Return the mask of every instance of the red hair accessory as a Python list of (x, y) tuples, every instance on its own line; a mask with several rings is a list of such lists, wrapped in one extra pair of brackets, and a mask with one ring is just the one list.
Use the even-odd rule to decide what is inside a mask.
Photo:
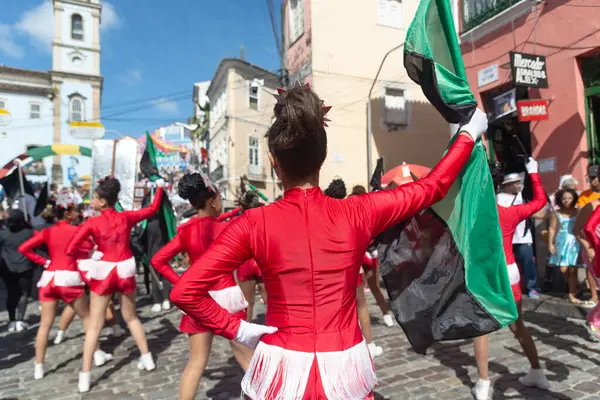
[[(273, 94), (277, 101), (279, 98), (282, 94), (287, 93), (287, 90), (283, 88), (277, 88), (277, 94)], [(333, 106), (327, 106), (323, 105), (322, 108), (323, 112), (323, 116), (324, 116), (330, 111), (332, 107)], [(324, 117), (322, 123), (323, 127), (328, 127), (328, 126), (327, 122), (331, 122), (331, 120), (325, 117)], [(310, 84), (308, 81), (307, 83), (303, 85), (305, 87), (310, 89)], [(320, 101), (323, 103), (324, 105), (324, 101)]]
[(110, 175), (108, 175), (103, 178), (98, 180), (98, 184), (102, 184), (105, 181), (110, 178), (112, 178), (112, 176)]

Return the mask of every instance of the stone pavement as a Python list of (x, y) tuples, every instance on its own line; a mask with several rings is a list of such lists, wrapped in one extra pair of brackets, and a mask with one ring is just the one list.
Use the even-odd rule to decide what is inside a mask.
[[(157, 369), (151, 373), (137, 371), (136, 366), (137, 350), (130, 336), (117, 339), (102, 337), (102, 348), (113, 353), (115, 360), (93, 371), (93, 386), (91, 392), (83, 396), (76, 393), (77, 372), (80, 367), (83, 336), (80, 322), (76, 321), (67, 333), (68, 339), (61, 344), (48, 346), (47, 361), (50, 371), (43, 380), (33, 381), (33, 375), (35, 324), (28, 332), (8, 335), (6, 311), (0, 317), (0, 399), (124, 399), (176, 399), (180, 375), (187, 359), (188, 348), (186, 336), (177, 332), (181, 312), (174, 309), (156, 314), (150, 312), (147, 297), (142, 296), (139, 301), (139, 311), (147, 333), (150, 347), (157, 360)], [(552, 389), (546, 392), (523, 387), (516, 379), (527, 371), (528, 364), (517, 343), (507, 329), (493, 335), (490, 342), (490, 372), (495, 388), (492, 399), (600, 399), (600, 345), (588, 341), (581, 320), (569, 320), (546, 313), (531, 311), (526, 314), (527, 323), (537, 344), (543, 366), (547, 369)], [(477, 377), (470, 340), (435, 345), (424, 357), (411, 351), (400, 327), (388, 328), (381, 326), (376, 308), (372, 303), (373, 327), (376, 343), (383, 346), (385, 353), (375, 360), (380, 385), (376, 389), (376, 399), (471, 399), (470, 390)], [(209, 362), (197, 399), (239, 399), (239, 384), (243, 373), (235, 364), (226, 341), (216, 337)], [(34, 324), (38, 321), (37, 305), (33, 302), (29, 309), (31, 315), (29, 321)]]

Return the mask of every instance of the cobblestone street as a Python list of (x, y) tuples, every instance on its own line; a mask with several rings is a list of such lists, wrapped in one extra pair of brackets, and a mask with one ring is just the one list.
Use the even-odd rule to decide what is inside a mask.
[[(83, 336), (80, 322), (74, 323), (67, 333), (67, 339), (60, 345), (50, 345), (47, 354), (48, 375), (41, 381), (33, 381), (34, 339), (38, 320), (37, 303), (32, 303), (29, 308), (29, 322), (33, 324), (29, 331), (19, 334), (7, 334), (6, 312), (2, 312), (0, 323), (0, 399), (176, 399), (179, 379), (187, 358), (188, 348), (186, 336), (177, 331), (180, 315), (177, 309), (159, 313), (151, 313), (146, 297), (139, 300), (139, 309), (148, 337), (150, 347), (157, 360), (157, 369), (150, 373), (137, 371), (135, 363), (138, 354), (133, 341), (128, 335), (118, 339), (102, 337), (102, 348), (113, 353), (114, 361), (93, 370), (93, 386), (91, 392), (83, 396), (76, 393), (77, 373), (80, 367)], [(547, 370), (552, 385), (549, 392), (525, 388), (516, 379), (527, 371), (528, 363), (508, 328), (493, 335), (490, 342), (490, 371), (494, 386), (493, 399), (600, 399), (600, 345), (588, 341), (581, 320), (568, 320), (550, 315), (530, 311), (526, 315), (526, 321), (536, 341), (543, 365)], [(400, 327), (387, 328), (380, 324), (379, 318), (374, 318), (373, 326), (376, 343), (383, 346), (385, 353), (375, 360), (380, 383), (376, 390), (376, 399), (469, 399), (471, 386), (477, 378), (471, 341), (440, 344), (433, 347), (425, 357), (411, 351)], [(239, 399), (239, 383), (242, 377), (242, 370), (234, 364), (227, 341), (216, 337), (208, 366), (197, 399)], [(374, 317), (379, 315), (372, 303), (371, 313)], [(264, 308), (259, 306), (257, 312), (262, 313)]]

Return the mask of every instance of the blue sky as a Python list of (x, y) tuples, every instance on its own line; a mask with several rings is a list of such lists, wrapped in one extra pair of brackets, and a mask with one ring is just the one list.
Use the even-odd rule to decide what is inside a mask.
[[(118, 130), (121, 134), (138, 137), (145, 131), (176, 120), (184, 121), (193, 113), (192, 95), (193, 83), (211, 79), (220, 60), (227, 57), (239, 57), (241, 45), (245, 46), (246, 60), (269, 70), (278, 70), (279, 60), (267, 9), (267, 1), (229, 0), (214, 1), (208, 0), (112, 0), (104, 3), (101, 34), (101, 72), (104, 77), (102, 112), (106, 129)], [(49, 70), (51, 66), (52, 9), (50, 0), (4, 0), (0, 17), (0, 63), (19, 68), (42, 70)], [(280, 16), (280, 0), (274, 0), (276, 17)], [(147, 8), (141, 8), (139, 4), (147, 4)], [(140, 110), (131, 113), (132, 107)]]

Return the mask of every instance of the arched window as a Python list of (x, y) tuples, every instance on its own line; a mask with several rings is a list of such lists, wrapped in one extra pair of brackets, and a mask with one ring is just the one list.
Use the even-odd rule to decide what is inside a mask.
[(71, 18), (71, 33), (72, 39), (79, 40), (83, 40), (83, 20), (81, 15), (77, 14), (73, 14)]
[(69, 121), (73, 122), (78, 121), (85, 121), (85, 112), (83, 100), (79, 97), (73, 97), (70, 101), (70, 110)]

